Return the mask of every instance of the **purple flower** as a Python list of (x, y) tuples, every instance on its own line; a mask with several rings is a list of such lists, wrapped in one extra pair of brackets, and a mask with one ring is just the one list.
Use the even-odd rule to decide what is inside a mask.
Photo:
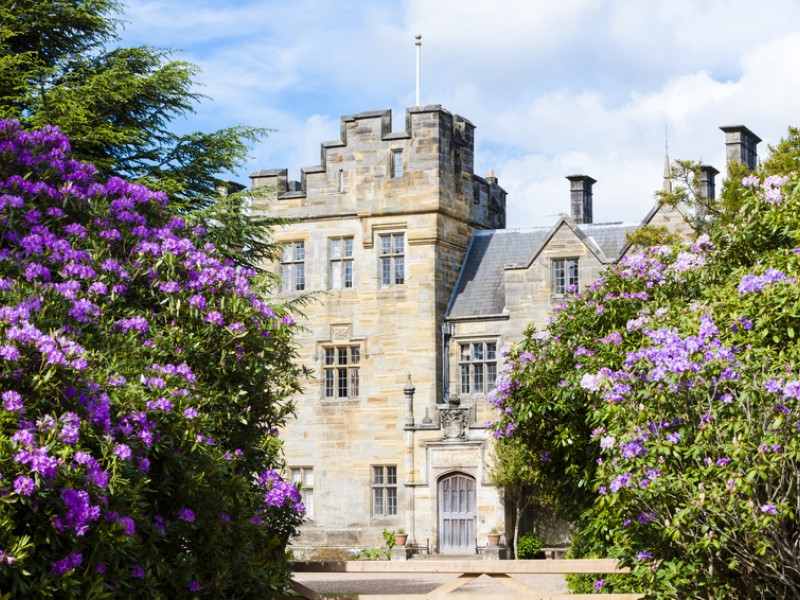
[(605, 580), (601, 578), (596, 580), (595, 579), (594, 586), (595, 591), (600, 591), (604, 588)]
[(200, 591), (201, 590), (201, 586), (197, 580), (193, 579), (189, 581), (188, 586), (189, 591), (195, 593)]
[(49, 281), (51, 277), (49, 269), (37, 263), (31, 262), (25, 267), (25, 278), (29, 281), (33, 281), (41, 278), (42, 280)]
[(646, 551), (641, 551), (643, 552), (638, 552), (636, 555), (636, 559), (640, 561), (647, 559), (652, 559), (652, 555), (651, 553)]
[(17, 391), (9, 390), (2, 393), (2, 397), (4, 408), (9, 411), (20, 411), (24, 414), (24, 404), (21, 396)]
[(645, 513), (641, 513), (637, 519), (639, 523), (645, 525), (655, 519), (655, 513), (651, 512), (647, 512)]
[(604, 344), (619, 345), (622, 343), (622, 337), (621, 333), (617, 332), (613, 332), (605, 337), (600, 339), (599, 341)]
[(778, 514), (777, 513), (777, 509), (775, 505), (771, 504), (764, 504), (760, 507), (760, 511), (765, 514), (774, 515)]
[(642, 455), (646, 453), (646, 449), (641, 439), (637, 439), (630, 442), (624, 443), (621, 444), (621, 454), (623, 458), (630, 459)]
[(613, 493), (617, 493), (621, 489), (630, 486), (632, 475), (631, 473), (625, 473), (627, 474), (617, 476), (613, 479), (609, 485), (609, 490)]
[(61, 429), (59, 433), (59, 439), (65, 443), (70, 445), (74, 445), (78, 441), (79, 435), (80, 419), (76, 413), (70, 411), (61, 416), (59, 420), (61, 423)]
[(791, 381), (787, 382), (783, 388), (783, 398), (800, 398), (800, 381)]
[(661, 476), (661, 471), (658, 469), (647, 469), (646, 474), (648, 479), (653, 480)]
[(15, 492), (20, 495), (28, 496), (35, 491), (35, 484), (33, 479), (29, 477), (20, 475), (14, 481), (13, 487)]
[(205, 310), (206, 306), (206, 302), (205, 298), (201, 295), (194, 295), (189, 298), (189, 305), (200, 310)]
[(162, 410), (166, 412), (171, 411), (173, 407), (173, 403), (167, 398), (162, 397), (154, 401), (147, 401), (146, 404), (147, 409), (152, 410)]
[(73, 530), (76, 536), (81, 537), (88, 531), (89, 523), (98, 519), (100, 515), (100, 510), (99, 506), (91, 505), (88, 492), (82, 491), (78, 491), (68, 488), (61, 489), (61, 499), (68, 508), (64, 518), (66, 525)]
[(93, 283), (89, 286), (88, 293), (91, 295), (105, 296), (108, 292), (108, 288), (106, 284), (98, 281)]
[(749, 274), (744, 276), (741, 280), (738, 286), (739, 295), (743, 295), (749, 293), (762, 292), (767, 285), (787, 280), (785, 273), (773, 268), (769, 268), (760, 276)]
[(117, 456), (123, 460), (130, 460), (132, 455), (131, 449), (128, 445), (124, 444), (117, 444), (113, 450), (113, 454)]
[(125, 333), (131, 330), (137, 331), (140, 333), (144, 333), (148, 330), (149, 326), (148, 322), (144, 317), (138, 316), (139, 317), (123, 318), (117, 323), (117, 327)]
[(100, 311), (97, 305), (86, 299), (81, 299), (74, 302), (68, 314), (78, 322), (87, 323), (92, 321), (92, 318), (100, 316)]
[(135, 533), (135, 522), (131, 517), (125, 516), (117, 518), (117, 522), (123, 526), (124, 533), (129, 536), (133, 536)]
[(189, 407), (184, 410), (183, 415), (188, 419), (193, 419), (197, 417), (198, 416), (198, 412), (195, 408)]
[(195, 521), (195, 514), (191, 509), (187, 508), (181, 508), (178, 513), (178, 518), (183, 521), (191, 523)]
[(81, 224), (77, 223), (69, 223), (64, 229), (64, 233), (67, 235), (72, 235), (81, 238), (88, 237), (85, 228)]
[(218, 325), (220, 326), (224, 325), (224, 317), (217, 311), (211, 311), (204, 318), (205, 322)]
[(61, 559), (51, 563), (51, 573), (58, 576), (61, 576), (80, 565), (83, 559), (82, 554), (72, 551), (69, 555)]
[(0, 349), (0, 358), (9, 361), (15, 361), (19, 359), (19, 350), (15, 346), (11, 345), (3, 345)]
[(137, 564), (131, 568), (131, 577), (141, 579), (145, 579), (145, 571), (143, 567)]

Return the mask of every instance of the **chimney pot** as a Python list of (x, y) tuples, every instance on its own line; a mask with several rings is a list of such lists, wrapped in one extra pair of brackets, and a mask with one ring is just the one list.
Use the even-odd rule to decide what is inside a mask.
[(731, 125), (719, 127), (725, 133), (726, 155), (726, 161), (729, 165), (732, 161), (737, 161), (745, 165), (751, 171), (756, 169), (758, 161), (757, 150), (757, 146), (762, 140), (744, 125)]
[(593, 220), (592, 186), (597, 181), (587, 175), (572, 175), (566, 177), (570, 182), (570, 194), (571, 218), (578, 224), (591, 224)]
[(700, 168), (700, 182), (699, 180), (701, 194), (710, 200), (715, 199), (715, 178), (719, 171), (711, 165), (701, 165)]

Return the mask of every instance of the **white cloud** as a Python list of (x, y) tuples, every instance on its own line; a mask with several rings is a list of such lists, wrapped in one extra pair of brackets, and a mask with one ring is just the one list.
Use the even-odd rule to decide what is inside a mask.
[(215, 100), (201, 105), (192, 127), (210, 129), (241, 123), (273, 127), (278, 130), (256, 149), (249, 169), (287, 167), (295, 178), (301, 167), (318, 163), (320, 142), (338, 137), (341, 115), (393, 107), (395, 130), (403, 126), (403, 107), (414, 102), (414, 34), (422, 33), (422, 103), (437, 103), (471, 120), (477, 127), (476, 173), (493, 168), (509, 194), (510, 227), (552, 223), (552, 213), (568, 211), (568, 184), (564, 177), (575, 172), (595, 176), (595, 220), (638, 220), (648, 211), (654, 190), (660, 189), (666, 126), (672, 158), (699, 158), (724, 171), (724, 138), (717, 126), (742, 122), (772, 145), (796, 121), (800, 76), (795, 57), (800, 56), (799, 5), (795, 0), (762, 0), (757, 8), (748, 0), (564, 0), (556, 2), (517, 0), (409, 0), (405, 2), (300, 0), (278, 1), (145, 0), (128, 7), (127, 40), (185, 49), (185, 58), (202, 66), (203, 91)]

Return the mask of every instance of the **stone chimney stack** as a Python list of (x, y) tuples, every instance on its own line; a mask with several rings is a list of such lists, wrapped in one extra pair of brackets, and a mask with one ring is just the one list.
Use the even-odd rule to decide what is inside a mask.
[(762, 140), (745, 126), (741, 125), (721, 126), (720, 129), (725, 133), (726, 155), (726, 163), (737, 161), (745, 165), (751, 171), (756, 170), (758, 161), (757, 150), (757, 146)]
[(576, 224), (591, 224), (593, 220), (592, 191), (592, 187), (596, 180), (586, 175), (572, 175), (567, 177), (570, 183), (571, 217)]
[(700, 182), (699, 180), (700, 193), (707, 198), (711, 200), (715, 199), (715, 178), (719, 171), (711, 165), (701, 165), (700, 168)]

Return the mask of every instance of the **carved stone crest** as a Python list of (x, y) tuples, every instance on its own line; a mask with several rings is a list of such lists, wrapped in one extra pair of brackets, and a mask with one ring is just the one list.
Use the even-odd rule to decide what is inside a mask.
[(441, 425), (443, 433), (442, 441), (461, 441), (466, 439), (467, 419), (467, 408), (460, 407), (456, 408), (449, 407), (441, 409)]
[(331, 327), (332, 333), (331, 337), (334, 342), (347, 342), (350, 338), (350, 330), (349, 326), (345, 325), (336, 325)]

